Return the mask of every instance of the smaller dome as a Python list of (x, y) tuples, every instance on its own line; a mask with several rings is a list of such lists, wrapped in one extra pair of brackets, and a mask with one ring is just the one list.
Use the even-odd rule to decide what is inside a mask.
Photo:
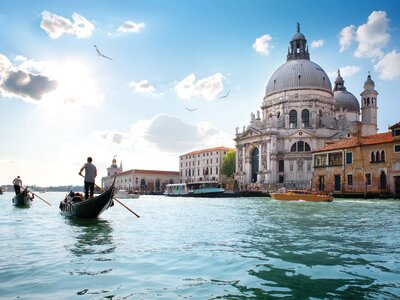
[(349, 112), (355, 112), (360, 113), (360, 106), (359, 102), (355, 96), (351, 93), (345, 90), (337, 90), (339, 91), (334, 91), (335, 109), (335, 111), (340, 111), (341, 106), (343, 110), (347, 110)]
[(340, 70), (337, 71), (337, 76), (335, 80), (335, 86), (333, 90), (334, 94), (335, 106), (335, 111), (340, 111), (340, 107), (341, 108), (350, 112), (355, 112), (360, 113), (360, 106), (359, 102), (355, 96), (351, 93), (347, 91), (345, 86), (344, 83), (345, 82), (343, 78), (340, 73)]
[(364, 84), (364, 89), (374, 89), (375, 85), (373, 79), (372, 81), (371, 76), (369, 72), (367, 73), (369, 73), (367, 79)]
[(300, 39), (304, 40), (306, 39), (304, 35), (300, 32), (296, 32), (293, 37), (292, 40), (300, 40)]

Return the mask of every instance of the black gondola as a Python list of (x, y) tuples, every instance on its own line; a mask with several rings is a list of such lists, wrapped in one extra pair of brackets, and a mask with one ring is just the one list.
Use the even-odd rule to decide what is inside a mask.
[(13, 205), (17, 206), (21, 206), (28, 207), (32, 204), (32, 200), (29, 196), (28, 193), (28, 189), (25, 188), (20, 194), (16, 195), (12, 198), (12, 201)]
[(83, 218), (95, 218), (97, 217), (111, 206), (113, 206), (113, 196), (115, 192), (114, 183), (110, 188), (98, 196), (85, 200), (83, 200), (77, 196), (72, 198), (72, 201), (61, 201), (59, 206), (62, 215), (70, 217)]

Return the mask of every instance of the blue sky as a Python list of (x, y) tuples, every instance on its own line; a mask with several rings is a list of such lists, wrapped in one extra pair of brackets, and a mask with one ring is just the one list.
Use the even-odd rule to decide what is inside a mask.
[[(387, 126), (399, 121), (397, 88), (400, 82), (400, 1), (217, 1), (29, 1), (16, 0), (0, 2), (0, 138), (0, 184), (9, 184), (16, 175), (22, 176), (24, 184), (51, 185), (80, 184), (82, 180), (77, 174), (87, 156), (92, 156), (102, 177), (115, 154), (125, 169), (139, 168), (143, 169), (178, 170), (178, 156), (192, 150), (218, 146), (234, 146), (235, 128), (249, 125), (250, 113), (260, 109), (266, 84), (274, 71), (285, 62), (287, 48), (299, 22), (309, 44), (311, 59), (322, 67), (334, 81), (336, 70), (340, 68), (348, 90), (358, 98), (369, 70), (378, 92), (378, 126), (381, 132), (387, 130)], [(112, 60), (97, 55), (94, 45), (106, 56)], [(185, 108), (198, 108), (192, 113)], [(229, 92), (228, 98), (219, 98)]]

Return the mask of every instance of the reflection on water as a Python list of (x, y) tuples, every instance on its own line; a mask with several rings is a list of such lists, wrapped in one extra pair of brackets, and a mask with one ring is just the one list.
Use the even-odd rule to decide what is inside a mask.
[(115, 250), (115, 246), (112, 239), (112, 232), (113, 230), (110, 224), (107, 220), (89, 219), (88, 220), (82, 219), (68, 219), (67, 223), (73, 227), (76, 234), (76, 243), (68, 249), (76, 256), (89, 255), (98, 255), (111, 253)]
[(66, 247), (77, 259), (71, 261), (76, 267), (72, 270), (67, 271), (71, 275), (86, 275), (95, 276), (110, 273), (113, 269), (110, 263), (115, 259), (112, 255), (116, 248), (112, 237), (113, 229), (109, 221), (97, 219), (66, 219), (67, 225), (71, 226), (75, 236), (75, 244)]
[[(302, 299), (313, 297), (318, 299), (326, 297), (359, 299), (364, 298), (386, 297), (389, 299), (398, 297), (396, 290), (399, 286), (395, 278), (399, 270), (391, 262), (386, 260), (384, 256), (390, 256), (387, 250), (394, 247), (391, 240), (385, 237), (385, 231), (392, 229), (397, 226), (399, 220), (389, 221), (385, 216), (385, 210), (380, 210), (378, 215), (368, 215), (369, 222), (361, 222), (357, 210), (353, 213), (337, 214), (338, 207), (331, 206), (323, 207), (317, 203), (303, 205), (290, 203), (285, 209), (266, 215), (262, 211), (263, 222), (248, 223), (253, 225), (246, 228), (245, 237), (242, 241), (242, 246), (252, 251), (243, 251), (242, 257), (246, 259), (252, 258), (260, 262), (248, 269), (248, 274), (256, 279), (249, 285), (245, 285), (241, 282), (231, 285), (237, 288), (241, 295), (251, 295), (256, 298), (271, 297), (290, 297), (296, 299)], [(227, 298), (238, 296), (233, 294), (227, 294)], [(393, 249), (398, 255), (399, 249)]]

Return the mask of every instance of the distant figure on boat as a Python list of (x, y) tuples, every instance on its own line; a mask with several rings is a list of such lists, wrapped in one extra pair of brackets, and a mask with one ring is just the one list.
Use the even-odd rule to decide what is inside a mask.
[(280, 188), (276, 191), (279, 193), (286, 193), (286, 190), (284, 186)]
[(22, 179), (21, 181), (20, 176), (18, 176), (13, 180), (12, 184), (13, 183), (16, 195), (20, 194), (21, 193)]
[(87, 163), (84, 164), (80, 170), (79, 175), (83, 176), (82, 175), (83, 170), (85, 170), (84, 183), (85, 195), (85, 199), (87, 199), (90, 197), (88, 196), (93, 197), (94, 191), (95, 179), (97, 175), (97, 170), (96, 166), (92, 163), (92, 157), (88, 157), (87, 159)]

